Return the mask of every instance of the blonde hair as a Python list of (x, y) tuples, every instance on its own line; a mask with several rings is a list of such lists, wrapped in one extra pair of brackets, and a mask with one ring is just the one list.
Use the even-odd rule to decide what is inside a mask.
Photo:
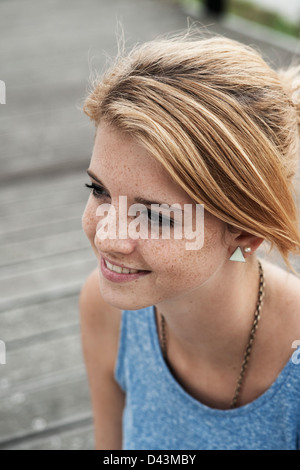
[(300, 71), (297, 67), (275, 72), (253, 48), (223, 37), (199, 39), (181, 38), (152, 41), (136, 47), (127, 55), (119, 57), (116, 62), (96, 84), (84, 103), (84, 111), (97, 125), (103, 120), (130, 134), (142, 143), (195, 202), (204, 204), (205, 209), (232, 227), (248, 231), (270, 242), (271, 248), (276, 246), (289, 267), (288, 253), (300, 253), (300, 238), (293, 180), (297, 169), (299, 150), (300, 105), (293, 98), (297, 90), (292, 87)]

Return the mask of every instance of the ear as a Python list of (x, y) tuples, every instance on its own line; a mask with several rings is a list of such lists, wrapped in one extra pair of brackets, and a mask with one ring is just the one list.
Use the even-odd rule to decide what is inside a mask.
[[(231, 249), (233, 253), (235, 249), (239, 246), (242, 250), (245, 258), (252, 255), (259, 247), (263, 242), (265, 238), (262, 238), (245, 231), (239, 231), (239, 232), (232, 234), (232, 243), (230, 249)], [(248, 253), (243, 250), (247, 247), (251, 247), (251, 251)]]

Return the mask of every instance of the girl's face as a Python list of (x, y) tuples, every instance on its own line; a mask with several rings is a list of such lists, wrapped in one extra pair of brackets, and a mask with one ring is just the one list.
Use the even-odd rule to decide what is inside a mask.
[[(224, 235), (226, 234), (225, 223), (204, 210), (204, 242), (201, 249), (187, 251), (185, 243), (193, 241), (185, 238), (182, 224), (182, 239), (174, 239), (174, 229), (170, 227), (170, 239), (163, 239), (161, 234), (158, 239), (151, 239), (150, 227), (148, 239), (135, 239), (129, 236), (122, 240), (118, 234), (118, 224), (115, 239), (100, 237), (96, 234), (107, 213), (103, 216), (96, 215), (97, 208), (102, 204), (112, 204), (116, 211), (116, 221), (119, 217), (120, 196), (127, 196), (127, 209), (133, 204), (137, 203), (137, 197), (170, 205), (177, 203), (183, 209), (185, 204), (191, 204), (193, 208), (193, 228), (196, 229), (195, 220), (196, 204), (170, 177), (159, 163), (138, 143), (127, 134), (123, 133), (106, 123), (99, 123), (89, 169), (91, 183), (97, 186), (95, 195), (91, 191), (82, 219), (84, 230), (90, 242), (99, 263), (100, 283), (101, 294), (106, 302), (120, 309), (134, 310), (162, 302), (181, 298), (185, 296), (189, 299), (216, 273), (229, 254)], [(103, 256), (110, 261), (133, 269), (149, 271), (146, 275), (123, 282), (109, 280), (103, 273), (101, 267), (101, 260)], [(128, 225), (136, 217), (128, 216)], [(181, 220), (176, 217), (171, 212), (170, 219)], [(97, 179), (101, 181), (104, 187), (103, 192)], [(145, 207), (150, 211), (151, 205)]]

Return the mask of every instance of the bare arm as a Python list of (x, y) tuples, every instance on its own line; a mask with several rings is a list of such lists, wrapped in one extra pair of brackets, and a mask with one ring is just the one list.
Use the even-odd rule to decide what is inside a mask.
[(79, 300), (83, 352), (88, 376), (94, 419), (96, 449), (101, 450), (114, 450), (122, 448), (122, 415), (125, 399), (125, 394), (114, 379), (114, 371), (117, 355), (121, 314), (121, 310), (115, 308), (106, 303), (101, 296), (99, 288), (99, 276), (96, 268), (89, 276), (82, 288)]

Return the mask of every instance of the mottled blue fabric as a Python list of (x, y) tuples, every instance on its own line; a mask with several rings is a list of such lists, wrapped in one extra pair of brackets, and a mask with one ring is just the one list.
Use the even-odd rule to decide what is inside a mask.
[(158, 336), (154, 306), (134, 311), (123, 310), (120, 334), (118, 355), (115, 370), (115, 378), (127, 395), (123, 415), (123, 449), (138, 450), (300, 450), (300, 365), (295, 363), (295, 356), (300, 357), (300, 348), (296, 351), (270, 388), (256, 400), (244, 406), (231, 410), (220, 410), (211, 408), (201, 403), (186, 392), (173, 376), (162, 355)]

